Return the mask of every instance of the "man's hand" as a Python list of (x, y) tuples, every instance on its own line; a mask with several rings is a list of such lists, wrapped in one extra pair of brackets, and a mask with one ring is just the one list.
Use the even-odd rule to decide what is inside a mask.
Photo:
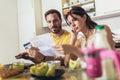
[(31, 58), (36, 58), (36, 57), (39, 53), (39, 49), (36, 47), (32, 47), (31, 45), (27, 50), (28, 56)]
[(26, 51), (26, 52), (21, 53), (16, 56), (15, 55), (16, 59), (20, 59), (21, 58), (30, 60), (34, 62), (34, 63), (38, 63), (42, 61), (43, 61), (43, 60), (45, 56), (38, 51), (40, 50), (36, 47), (31, 47), (33, 46), (29, 47)]
[(30, 58), (28, 53), (26, 52), (22, 52), (24, 53), (21, 53), (15, 56), (16, 59), (22, 59), (20, 58), (29, 59)]

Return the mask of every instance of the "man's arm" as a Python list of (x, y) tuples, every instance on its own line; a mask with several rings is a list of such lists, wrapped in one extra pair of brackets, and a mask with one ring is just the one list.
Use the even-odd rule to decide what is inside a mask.
[(64, 64), (64, 57), (60, 56), (47, 56), (43, 55), (40, 51), (39, 53), (39, 49), (35, 47), (32, 47), (28, 48), (29, 49), (25, 52), (23, 52), (19, 54), (16, 56), (15, 55), (16, 59), (24, 58), (22, 59), (25, 59), (30, 60), (36, 64), (44, 61), (56, 60), (60, 60), (62, 65)]

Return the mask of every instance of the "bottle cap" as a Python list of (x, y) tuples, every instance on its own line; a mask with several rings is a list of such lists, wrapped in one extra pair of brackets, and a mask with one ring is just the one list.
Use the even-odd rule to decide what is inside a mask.
[(104, 26), (102, 25), (97, 25), (95, 28), (96, 30), (100, 30), (104, 29)]

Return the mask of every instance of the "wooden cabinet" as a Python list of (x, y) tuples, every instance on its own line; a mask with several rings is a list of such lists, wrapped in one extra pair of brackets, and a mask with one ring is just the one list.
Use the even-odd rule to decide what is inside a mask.
[(66, 9), (68, 9), (73, 6), (80, 6), (85, 9), (90, 16), (94, 16), (95, 12), (95, 1), (93, 0), (62, 0), (62, 5), (63, 13), (65, 14), (66, 13)]
[(98, 16), (110, 14), (116, 13), (120, 12), (120, 3), (119, 5), (120, 1), (119, 3), (120, 0), (95, 0), (96, 8), (96, 16)]

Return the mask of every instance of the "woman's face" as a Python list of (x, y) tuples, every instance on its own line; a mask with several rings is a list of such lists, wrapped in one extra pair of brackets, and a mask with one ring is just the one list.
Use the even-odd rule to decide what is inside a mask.
[(70, 15), (68, 15), (68, 19), (67, 17), (68, 23), (72, 29), (74, 31), (78, 32), (84, 30), (84, 29), (86, 25), (86, 15), (85, 15), (82, 17), (78, 15), (72, 14), (72, 16)]

